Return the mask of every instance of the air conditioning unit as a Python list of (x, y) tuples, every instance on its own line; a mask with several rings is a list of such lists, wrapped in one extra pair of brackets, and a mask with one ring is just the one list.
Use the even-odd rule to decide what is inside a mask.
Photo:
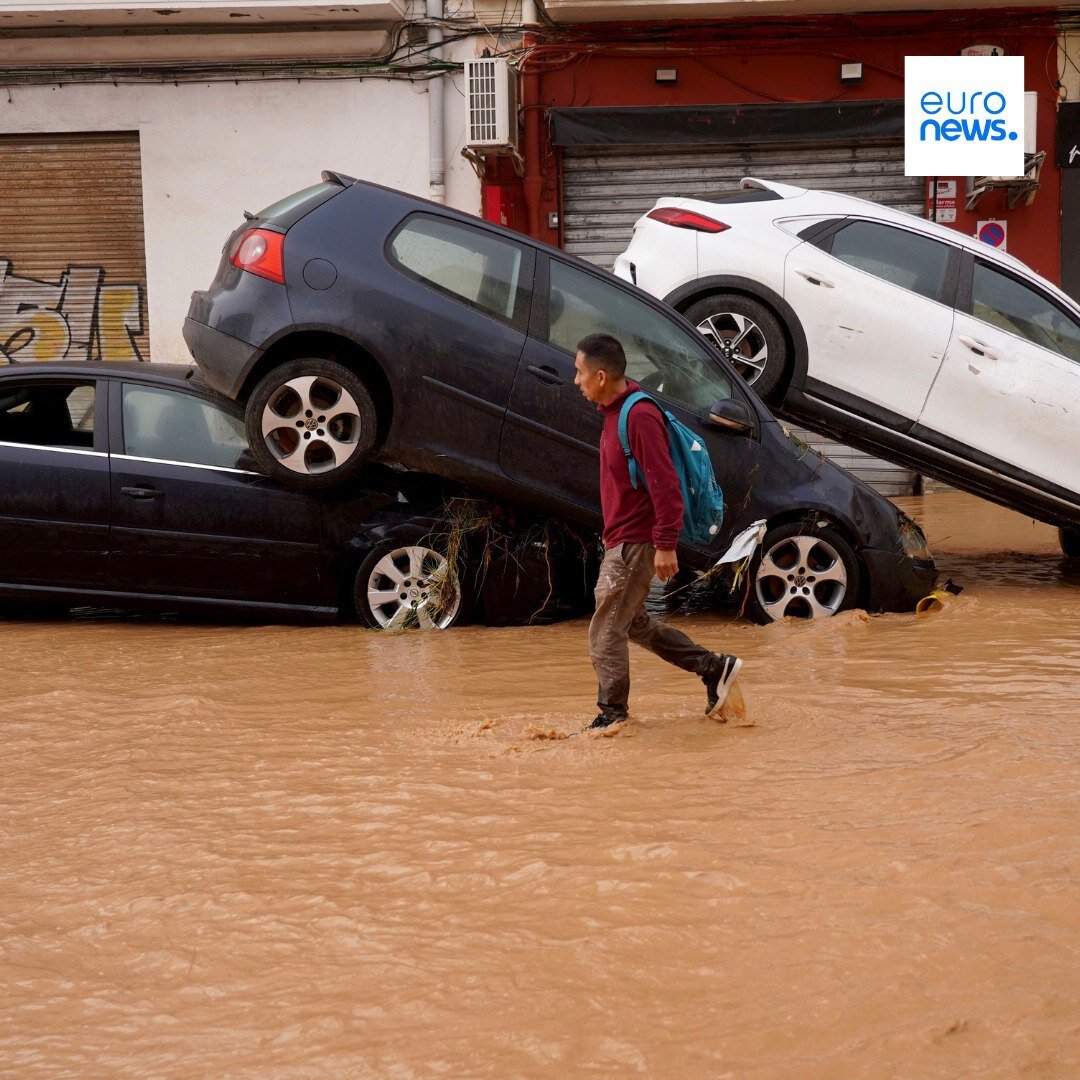
[(1025, 95), (1025, 140), (1024, 173), (1019, 176), (969, 176), (965, 204), (967, 211), (973, 211), (984, 194), (993, 189), (1003, 189), (1007, 191), (1007, 204), (1010, 209), (1031, 204), (1040, 185), (1041, 168), (1046, 157), (1046, 151), (1037, 151), (1036, 127), (1038, 94), (1029, 90)]
[(468, 129), (467, 148), (478, 156), (508, 154), (516, 157), (518, 153), (517, 74), (506, 59), (487, 57), (466, 60), (464, 64), (468, 106)]

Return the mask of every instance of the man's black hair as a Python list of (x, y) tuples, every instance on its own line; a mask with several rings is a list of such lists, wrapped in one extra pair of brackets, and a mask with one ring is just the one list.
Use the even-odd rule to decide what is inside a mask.
[(617, 379), (625, 376), (627, 363), (623, 346), (614, 336), (604, 333), (589, 334), (579, 342), (577, 348), (584, 356), (591, 368), (604, 370), (611, 377)]

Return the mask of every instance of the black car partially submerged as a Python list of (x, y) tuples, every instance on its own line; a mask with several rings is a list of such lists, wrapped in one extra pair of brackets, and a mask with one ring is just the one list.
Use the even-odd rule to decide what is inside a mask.
[(320, 183), (272, 205), (238, 228), (226, 243), (217, 275), (209, 290), (193, 294), (184, 334), (195, 359), (214, 388), (244, 406), (249, 445), (263, 469), (283, 483), (302, 490), (335, 487), (372, 458), (394, 461), (593, 528), (599, 525), (598, 443), (601, 419), (573, 385), (576, 343), (590, 331), (612, 332), (626, 347), (629, 375), (702, 437), (727, 500), (724, 527), (709, 546), (681, 545), (680, 560), (689, 567), (706, 568), (739, 530), (758, 518), (768, 521), (768, 533), (752, 568), (748, 611), (759, 619), (823, 616), (858, 604), (873, 610), (908, 610), (934, 585), (935, 571), (920, 530), (888, 501), (790, 436), (722, 356), (678, 314), (624, 281), (548, 246), (468, 215), (405, 194), (328, 172)]
[[(573, 544), (564, 532), (553, 533), (541, 554), (520, 522), (501, 530), (506, 561), (480, 549), (485, 538), (474, 530), (462, 533), (452, 574), (440, 546), (453, 522), (447, 510), (473, 504), (468, 494), (437, 478), (371, 463), (332, 493), (300, 493), (260, 473), (247, 447), (241, 410), (196, 378), (190, 365), (40, 363), (0, 367), (0, 600), (70, 606), (223, 612), (262, 619), (328, 621), (355, 614), (370, 627), (446, 627), (480, 614), (493, 623), (513, 623), (577, 613), (587, 605), (588, 536)], [(521, 587), (516, 575), (535, 564), (544, 568), (543, 586)]]

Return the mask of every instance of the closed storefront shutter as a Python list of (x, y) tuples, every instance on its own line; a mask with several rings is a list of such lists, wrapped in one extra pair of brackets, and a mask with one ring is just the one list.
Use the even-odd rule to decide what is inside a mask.
[[(905, 176), (902, 142), (883, 142), (844, 146), (814, 144), (802, 145), (659, 147), (567, 148), (563, 158), (563, 217), (565, 250), (607, 269), (630, 242), (634, 223), (661, 197), (692, 196), (699, 193), (737, 187), (742, 178), (749, 175), (809, 188), (831, 190), (864, 198), (919, 215), (924, 211), (925, 179)], [(887, 496), (911, 493), (915, 474), (909, 470), (808, 432), (798, 431), (799, 436)]]
[(48, 360), (149, 360), (149, 347), (139, 139), (137, 133), (95, 133), (0, 136), (0, 361), (26, 362)]

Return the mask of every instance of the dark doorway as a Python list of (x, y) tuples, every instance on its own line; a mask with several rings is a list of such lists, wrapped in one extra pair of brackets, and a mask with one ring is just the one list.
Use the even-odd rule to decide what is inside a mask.
[(1061, 255), (1061, 288), (1075, 300), (1080, 301), (1080, 168), (1064, 168), (1062, 172)]

